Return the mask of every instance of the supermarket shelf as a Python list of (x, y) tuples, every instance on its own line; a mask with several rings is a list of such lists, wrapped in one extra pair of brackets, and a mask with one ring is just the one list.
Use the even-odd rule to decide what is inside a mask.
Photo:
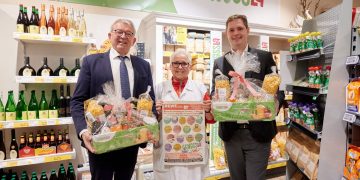
[(298, 61), (311, 60), (315, 60), (319, 58), (324, 58), (325, 56), (322, 50), (320, 49), (315, 49), (313, 50), (312, 50), (304, 52), (291, 55), (290, 55), (287, 57), (288, 61)]
[(0, 130), (3, 129), (8, 129), (19, 128), (30, 127), (47, 126), (58, 125), (62, 125), (73, 124), (73, 121), (71, 117), (66, 117), (64, 118), (60, 118), (42, 119), (24, 120), (5, 121), (0, 121)]
[(288, 91), (292, 91), (293, 93), (305, 95), (310, 96), (314, 96), (325, 95), (328, 93), (320, 89), (316, 88), (312, 88), (308, 87), (300, 86), (289, 84), (286, 85), (286, 90)]
[(73, 76), (64, 77), (48, 76), (50, 77), (34, 76), (27, 77), (21, 76), (16, 76), (16, 82), (19, 83), (77, 83), (77, 77)]
[[(210, 58), (210, 54), (208, 53), (191, 53), (192, 58), (194, 59), (199, 58), (208, 59)], [(163, 53), (163, 57), (169, 57), (171, 56), (173, 52), (171, 51), (164, 51)]]
[(298, 122), (296, 122), (292, 120), (291, 119), (291, 123), (290, 123), (292, 127), (294, 127), (298, 129), (308, 136), (315, 140), (320, 140), (321, 138), (322, 133), (314, 130), (312, 130), (309, 128), (297, 123)]
[(360, 113), (357, 113), (348, 111), (344, 113), (343, 120), (347, 122), (351, 123), (355, 125), (360, 126)]
[(14, 32), (13, 34), (13, 38), (24, 43), (29, 44), (62, 44), (71, 45), (86, 46), (92, 43), (96, 43), (96, 39), (88, 37), (76, 37), (64, 36), (54, 35), (40, 34), (20, 33)]
[(289, 162), (291, 162), (291, 164), (297, 168), (307, 179), (310, 179), (306, 173), (305, 174), (304, 169), (298, 167), (296, 163), (295, 163), (290, 157)]
[(10, 159), (2, 161), (0, 161), (0, 168), (5, 168), (21, 166), (37, 164), (54, 162), (59, 161), (69, 160), (74, 159), (76, 158), (76, 154), (75, 149), (71, 152), (62, 153), (56, 154), (46, 155), (29, 157), (23, 158), (14, 159)]
[(267, 169), (270, 170), (268, 169), (273, 169), (281, 167), (285, 167), (288, 160), (289, 160), (288, 156), (287, 158), (282, 158), (277, 161), (272, 161), (268, 163)]

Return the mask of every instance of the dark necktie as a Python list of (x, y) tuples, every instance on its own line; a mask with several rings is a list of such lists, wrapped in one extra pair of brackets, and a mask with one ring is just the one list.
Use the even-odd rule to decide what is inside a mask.
[(120, 60), (121, 60), (120, 65), (120, 77), (121, 87), (122, 97), (125, 99), (127, 99), (131, 97), (130, 87), (128, 71), (126, 66), (125, 61), (128, 58), (125, 56), (119, 56)]

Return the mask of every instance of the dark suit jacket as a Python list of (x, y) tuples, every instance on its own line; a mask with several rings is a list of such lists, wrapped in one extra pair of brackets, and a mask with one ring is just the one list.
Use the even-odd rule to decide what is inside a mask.
[[(253, 137), (260, 142), (270, 142), (277, 133), (276, 122), (274, 121), (249, 121), (249, 128)], [(272, 73), (271, 67), (276, 66), (274, 61), (270, 52), (260, 50), (248, 47), (248, 51), (258, 56), (258, 60), (260, 61), (260, 67), (261, 65), (260, 73), (252, 72), (254, 71), (249, 71), (245, 73), (245, 78), (251, 78), (258, 79), (263, 81), (266, 74)], [(213, 94), (215, 89), (214, 87), (215, 81), (215, 70), (218, 69), (225, 75), (227, 75), (231, 80), (231, 78), (228, 74), (229, 71), (234, 71), (234, 69), (230, 63), (226, 60), (225, 55), (215, 60), (213, 68), (213, 74), (212, 85), (213, 83), (211, 94)], [(233, 134), (238, 128), (237, 122), (220, 122), (219, 133), (220, 138), (225, 141), (230, 140)]]
[[(71, 100), (71, 113), (76, 129), (78, 135), (82, 130), (87, 128), (87, 126), (84, 115), (84, 101), (97, 95), (103, 93), (102, 85), (109, 81), (113, 81), (112, 71), (109, 56), (109, 50), (108, 52), (99, 54), (90, 55), (85, 57), (83, 61), (80, 73), (73, 96)], [(152, 79), (150, 66), (148, 62), (140, 58), (135, 56), (130, 57), (134, 72), (134, 79), (133, 96), (137, 98), (141, 94), (147, 91), (148, 84), (151, 88), (150, 95), (155, 103), (155, 98)], [(155, 112), (155, 104), (153, 107), (153, 112)]]

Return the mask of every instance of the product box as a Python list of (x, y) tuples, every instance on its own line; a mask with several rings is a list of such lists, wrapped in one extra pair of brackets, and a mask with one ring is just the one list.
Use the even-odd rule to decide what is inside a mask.
[(212, 105), (214, 117), (216, 121), (239, 121), (244, 120), (249, 121), (253, 120), (260, 121), (258, 120), (266, 121), (270, 121), (275, 119), (275, 102), (273, 101), (262, 101), (248, 100), (250, 101), (242, 102), (212, 102)]
[(143, 143), (152, 140), (158, 140), (159, 138), (159, 125), (157, 124), (154, 124), (150, 125), (146, 125), (125, 130), (114, 132), (110, 132), (93, 136), (92, 143), (96, 154), (100, 154), (111, 151)]

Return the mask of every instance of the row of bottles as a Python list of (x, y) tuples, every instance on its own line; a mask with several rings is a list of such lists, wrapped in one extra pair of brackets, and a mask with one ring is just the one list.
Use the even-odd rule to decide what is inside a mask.
[(312, 130), (321, 131), (322, 127), (322, 124), (320, 120), (319, 110), (318, 106), (314, 103), (308, 104), (310, 103), (305, 103), (292, 101), (288, 103), (289, 110), (288, 113), (289, 118), (294, 121)]
[(322, 37), (322, 33), (320, 32), (306, 32), (295, 37), (288, 39), (288, 41), (290, 44), (290, 50), (289, 48), (290, 54), (295, 54), (312, 50), (317, 49), (323, 49), (324, 45), (324, 41)]
[(28, 173), (24, 170), (21, 174), (21, 177), (19, 178), (16, 172), (12, 172), (12, 170), (9, 170), (8, 173), (4, 173), (2, 169), (0, 173), (1, 177), (1, 180), (76, 180), (76, 176), (74, 168), (71, 162), (70, 161), (67, 170), (65, 168), (63, 164), (62, 165), (61, 163), (57, 174), (55, 169), (51, 170), (49, 178), (48, 177), (45, 171), (42, 171), (39, 179), (36, 172), (32, 172), (32, 173), (29, 179)]
[(308, 68), (308, 75), (309, 73), (308, 81), (309, 87), (314, 88), (324, 88), (325, 90), (328, 89), (329, 82), (330, 76), (331, 66), (327, 65), (324, 70), (323, 67), (324, 66), (312, 66)]
[(24, 62), (24, 66), (19, 70), (18, 75), (21, 76), (62, 76), (60, 77), (73, 76), (78, 77), (80, 72), (81, 67), (80, 66), (80, 61), (77, 57), (75, 60), (75, 66), (70, 72), (64, 65), (64, 58), (60, 58), (60, 65), (53, 71), (48, 65), (47, 61), (47, 57), (44, 57), (43, 61), (43, 65), (36, 71), (35, 70), (30, 64), (30, 58), (26, 55)]
[(81, 11), (76, 11), (71, 7), (70, 14), (68, 9), (64, 7), (57, 7), (57, 14), (56, 19), (54, 13), (55, 13), (55, 9), (53, 5), (50, 5), (48, 17), (45, 12), (45, 4), (41, 4), (41, 14), (40, 18), (38, 9), (34, 6), (32, 6), (32, 11), (30, 21), (28, 17), (27, 8), (20, 4), (19, 7), (19, 12), (17, 20), (17, 32), (25, 33), (44, 34), (65, 36), (80, 37), (86, 37), (87, 33), (86, 22), (84, 16), (84, 11), (80, 12)]
[(20, 144), (16, 141), (15, 129), (11, 129), (11, 140), (9, 148), (9, 157), (7, 157), (6, 152), (6, 148), (3, 139), (3, 133), (4, 132), (0, 131), (0, 160), (21, 158), (42, 155), (52, 154), (59, 153), (68, 152), (72, 151), (72, 147), (70, 141), (69, 133), (65, 130), (64, 131), (58, 130), (57, 137), (54, 131), (55, 130), (51, 129), (49, 134), (46, 129), (42, 134), (39, 130), (35, 137), (31, 131), (27, 137), (25, 132), (20, 137)]
[(52, 94), (50, 102), (47, 101), (45, 95), (45, 91), (41, 91), (41, 98), (39, 104), (36, 97), (35, 90), (31, 90), (31, 96), (30, 100), (27, 105), (25, 101), (24, 91), (19, 91), (19, 96), (17, 104), (15, 106), (13, 91), (8, 91), (8, 98), (5, 107), (4, 107), (0, 97), (0, 121), (22, 120), (41, 119), (53, 118), (64, 117), (71, 117), (70, 108), (70, 102), (71, 98), (70, 93), (70, 85), (67, 85), (67, 94), (65, 98), (64, 93), (64, 85), (60, 85), (60, 96), (58, 99), (57, 92), (54, 88), (52, 91)]

